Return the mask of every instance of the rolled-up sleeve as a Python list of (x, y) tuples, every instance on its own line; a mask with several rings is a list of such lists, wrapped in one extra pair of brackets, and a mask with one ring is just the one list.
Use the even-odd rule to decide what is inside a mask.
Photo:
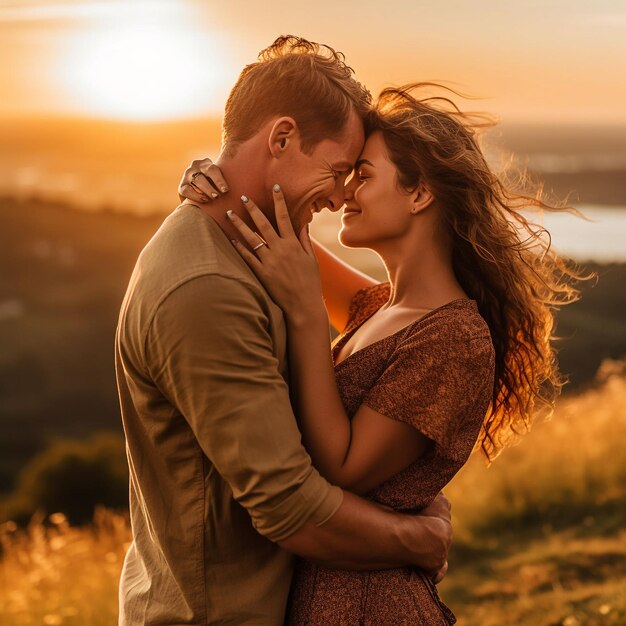
[(322, 478), (314, 468), (302, 444), (290, 403), (287, 385), (280, 373), (278, 360), (274, 351), (265, 299), (254, 288), (235, 279), (218, 275), (204, 275), (188, 281), (173, 291), (159, 306), (150, 325), (145, 348), (150, 375), (166, 398), (187, 421), (204, 453), (231, 488), (235, 499), (246, 508), (257, 531), (273, 541), (281, 541), (297, 531), (309, 520), (319, 525), (331, 518), (342, 502), (342, 491)]

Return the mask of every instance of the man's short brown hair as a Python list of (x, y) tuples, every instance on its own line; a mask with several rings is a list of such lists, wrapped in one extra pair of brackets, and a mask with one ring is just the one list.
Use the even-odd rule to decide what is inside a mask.
[(245, 67), (241, 73), (227, 100), (223, 124), (223, 149), (228, 152), (233, 152), (239, 144), (249, 139), (273, 116), (292, 116), (298, 125), (302, 150), (308, 152), (322, 139), (339, 137), (353, 109), (363, 120), (372, 109), (371, 93), (354, 78), (354, 71), (346, 65), (344, 55), (328, 46), (290, 35), (280, 37), (270, 46), (259, 53), (258, 61)]

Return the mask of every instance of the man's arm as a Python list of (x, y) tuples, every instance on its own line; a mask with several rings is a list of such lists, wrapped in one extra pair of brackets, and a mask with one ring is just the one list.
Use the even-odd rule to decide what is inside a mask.
[(359, 570), (366, 569), (383, 569), (409, 565), (415, 566), (435, 575), (445, 566), (452, 536), (449, 504), (441, 493), (431, 511), (426, 511), (419, 515), (403, 515), (382, 508), (345, 491), (342, 506), (325, 524), (318, 526), (308, 523), (295, 533), (279, 543), (285, 549), (309, 560), (319, 562), (330, 567)]
[(209, 275), (193, 279), (176, 289), (159, 308), (150, 329), (146, 348), (150, 373), (166, 397), (187, 420), (207, 457), (230, 486), (237, 501), (247, 509), (258, 532), (296, 554), (331, 565), (360, 569), (391, 567), (410, 564), (434, 572), (444, 564), (450, 539), (449, 517), (410, 516), (393, 513), (330, 485), (312, 466), (310, 458), (301, 444), (285, 381), (280, 374), (273, 348), (263, 296), (233, 278)]

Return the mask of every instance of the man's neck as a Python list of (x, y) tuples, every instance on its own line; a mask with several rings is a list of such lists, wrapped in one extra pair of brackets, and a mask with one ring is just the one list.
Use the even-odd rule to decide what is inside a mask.
[(256, 231), (256, 227), (241, 202), (241, 195), (249, 197), (273, 222), (274, 210), (268, 206), (271, 201), (269, 191), (266, 187), (263, 175), (266, 165), (258, 155), (259, 151), (244, 143), (238, 150), (235, 156), (229, 157), (221, 153), (215, 163), (220, 169), (228, 185), (228, 192), (219, 195), (217, 199), (204, 204), (193, 203), (212, 218), (224, 232), (229, 239), (235, 239), (245, 243), (241, 235), (226, 215), (227, 211), (233, 211), (252, 229)]

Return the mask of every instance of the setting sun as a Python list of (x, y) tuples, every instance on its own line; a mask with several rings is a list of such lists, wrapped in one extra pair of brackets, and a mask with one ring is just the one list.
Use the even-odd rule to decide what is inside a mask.
[(112, 118), (135, 120), (157, 120), (206, 113), (207, 104), (219, 97), (229, 81), (229, 77), (219, 59), (219, 45), (209, 34), (159, 23), (137, 26), (109, 25), (81, 34), (68, 48), (65, 77), (68, 90), (86, 112)]

